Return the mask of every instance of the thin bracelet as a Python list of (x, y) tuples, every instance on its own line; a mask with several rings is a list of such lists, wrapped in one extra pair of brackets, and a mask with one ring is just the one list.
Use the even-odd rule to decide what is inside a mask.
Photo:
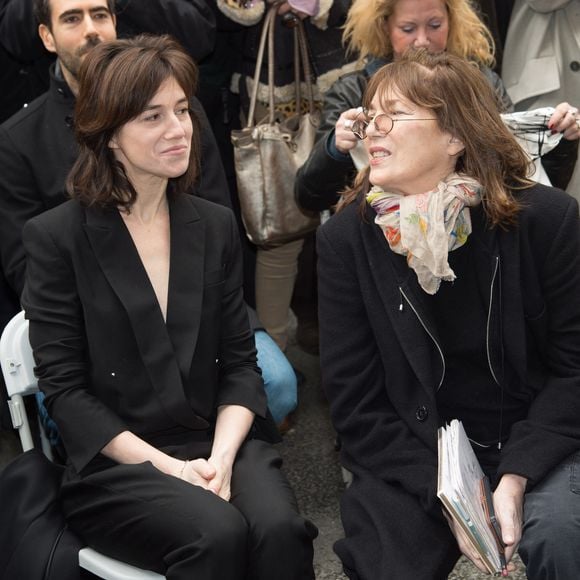
[(189, 462), (189, 460), (184, 460), (184, 462), (181, 469), (179, 473), (179, 478), (182, 479), (183, 479), (183, 475), (186, 467)]

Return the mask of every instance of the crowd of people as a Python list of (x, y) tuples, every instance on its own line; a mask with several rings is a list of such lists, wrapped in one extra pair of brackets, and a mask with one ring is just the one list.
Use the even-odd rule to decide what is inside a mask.
[[(446, 578), (462, 554), (485, 572), (480, 556), (437, 498), (437, 429), (454, 419), (461, 420), (483, 470), (489, 478), (509, 576), (517, 550), (531, 579), (572, 579), (580, 567), (580, 498), (576, 471), (580, 455), (580, 246), (578, 144), (580, 137), (580, 0), (365, 0), (0, 0), (0, 55), (9, 84), (0, 101), (0, 325), (24, 308), (39, 381), (41, 415), (49, 417), (65, 471), (61, 492), (62, 510), (72, 531), (98, 551), (171, 578), (302, 580), (314, 578), (313, 544), (318, 528), (300, 514), (275, 446), (299, 402), (298, 375), (286, 357), (292, 309), (310, 351), (320, 355), (321, 377), (343, 464), (353, 477), (340, 502), (344, 536), (334, 547), (350, 580)], [(305, 22), (320, 120), (315, 145), (295, 179), (296, 202), (303, 211), (324, 212), (316, 235), (268, 248), (252, 246), (246, 238), (238, 196), (230, 135), (247, 113), (261, 25), (270, 3), (278, 6), (275, 104), (277, 116), (296, 115), (292, 35), (293, 18)], [(551, 106), (541, 130), (561, 137), (556, 147), (540, 159), (551, 185), (534, 182), (531, 160), (502, 119), (502, 114)], [(259, 108), (268, 111), (267, 63), (258, 88)]]

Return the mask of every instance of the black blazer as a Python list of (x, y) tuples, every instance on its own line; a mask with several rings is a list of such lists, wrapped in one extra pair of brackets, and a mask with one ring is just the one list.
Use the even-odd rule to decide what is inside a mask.
[[(445, 369), (434, 341), (436, 331), (414, 272), (407, 266), (405, 258), (391, 251), (379, 227), (374, 224), (375, 211), (367, 205), (365, 217), (361, 219), (356, 202), (330, 219), (318, 232), (318, 257), (322, 384), (330, 403), (332, 419), (342, 441), (342, 461), (355, 475), (369, 472), (388, 483), (399, 486), (420, 500), (425, 510), (441, 518), (441, 510), (436, 498), (437, 432), (440, 423), (435, 395)], [(487, 328), (473, 328), (473, 332), (487, 337), (489, 364), (498, 381), (522, 390), (514, 394), (527, 405), (527, 418), (514, 424), (501, 452), (498, 474), (513, 473), (528, 477), (532, 486), (580, 446), (580, 226), (577, 201), (559, 190), (538, 185), (516, 194), (523, 204), (518, 226), (505, 231), (488, 227), (481, 207), (472, 211), (474, 249), (481, 294), (490, 306)], [(506, 369), (516, 374), (517, 380), (505, 380)]]
[(86, 467), (112, 438), (127, 429), (156, 446), (187, 442), (190, 437), (209, 440), (218, 404), (240, 404), (263, 417), (266, 413), (266, 398), (256, 359), (254, 342), (242, 296), (242, 265), (237, 228), (232, 211), (196, 197), (183, 195), (170, 202), (170, 269), (167, 320), (166, 324), (141, 260), (118, 211), (82, 207), (76, 200), (68, 202), (29, 221), (23, 230), (27, 259), (27, 279), (22, 301), (30, 326), (30, 337), (35, 357), (40, 387), (45, 394), (48, 411), (59, 427), (69, 458), (77, 472)]

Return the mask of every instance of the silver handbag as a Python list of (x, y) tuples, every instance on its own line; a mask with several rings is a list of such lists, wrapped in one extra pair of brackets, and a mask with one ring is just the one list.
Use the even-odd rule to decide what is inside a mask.
[[(319, 113), (315, 111), (310, 67), (303, 23), (298, 18), (294, 30), (294, 48), (296, 103), (297, 114), (285, 120), (276, 120), (274, 108), (274, 33), (278, 6), (274, 5), (267, 14), (262, 31), (257, 59), (247, 124), (245, 128), (232, 131), (236, 175), (242, 218), (248, 238), (256, 245), (270, 247), (282, 244), (302, 237), (319, 225), (319, 214), (301, 210), (295, 201), (294, 184), (297, 170), (307, 159), (314, 144), (316, 130), (319, 124)], [(260, 72), (267, 40), (268, 44), (268, 75), (269, 113), (266, 119), (254, 125)], [(308, 92), (309, 112), (301, 115), (300, 64), (301, 63)]]

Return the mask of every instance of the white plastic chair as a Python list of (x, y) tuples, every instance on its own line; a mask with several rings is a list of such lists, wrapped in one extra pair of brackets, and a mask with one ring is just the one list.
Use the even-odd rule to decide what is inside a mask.
[[(22, 311), (11, 319), (0, 336), (0, 363), (8, 394), (8, 403), (13, 426), (18, 432), (23, 450), (26, 451), (34, 447), (34, 443), (24, 403), (23, 397), (35, 394), (38, 390), (37, 380), (34, 374), (34, 362), (28, 336), (28, 323)], [(165, 576), (127, 564), (104, 555), (89, 547), (85, 547), (79, 551), (79, 566), (100, 578), (107, 580), (164, 580)], [(43, 451), (52, 459), (49, 442), (43, 436), (42, 441)]]

